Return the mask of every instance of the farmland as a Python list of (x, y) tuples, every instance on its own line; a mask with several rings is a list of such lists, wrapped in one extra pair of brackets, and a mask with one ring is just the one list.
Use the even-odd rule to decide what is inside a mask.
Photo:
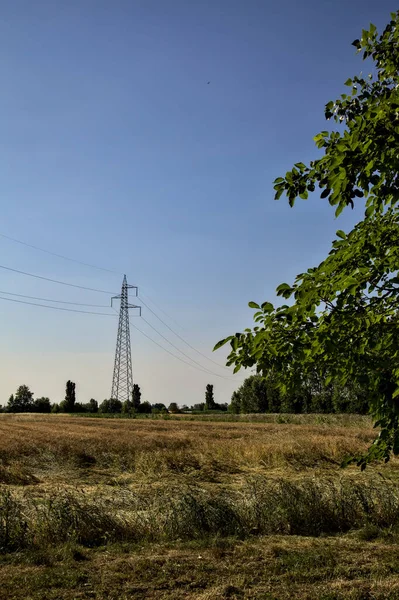
[(342, 470), (339, 465), (346, 456), (364, 451), (376, 435), (368, 418), (348, 415), (258, 415), (215, 420), (180, 417), (175, 419), (101, 419), (70, 417), (63, 415), (4, 415), (0, 418), (0, 598), (194, 598), (399, 598), (399, 551), (399, 494), (398, 485), (399, 461), (370, 466), (362, 473), (354, 466)]

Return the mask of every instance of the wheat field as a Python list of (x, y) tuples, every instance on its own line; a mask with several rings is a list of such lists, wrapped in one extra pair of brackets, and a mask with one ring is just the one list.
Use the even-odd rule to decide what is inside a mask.
[(341, 415), (256, 415), (232, 420), (179, 418), (117, 419), (84, 418), (61, 415), (0, 415), (0, 598), (198, 598), (338, 598), (399, 598), (399, 555), (397, 551), (399, 511), (398, 461), (370, 466), (362, 474), (356, 466), (341, 469), (344, 458), (364, 452), (376, 435), (368, 417)]

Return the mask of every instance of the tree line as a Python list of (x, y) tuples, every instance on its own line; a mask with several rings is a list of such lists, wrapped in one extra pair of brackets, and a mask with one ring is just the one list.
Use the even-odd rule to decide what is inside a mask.
[(27, 385), (20, 385), (16, 392), (10, 396), (7, 404), (3, 409), (0, 405), (0, 412), (17, 413), (51, 413), (122, 414), (127, 416), (138, 414), (164, 414), (194, 411), (227, 411), (228, 404), (217, 404), (214, 399), (213, 385), (207, 384), (205, 394), (205, 402), (195, 405), (191, 408), (185, 405), (181, 407), (175, 402), (170, 403), (168, 407), (163, 403), (151, 403), (147, 401), (142, 401), (142, 394), (139, 384), (133, 384), (131, 397), (128, 401), (122, 402), (117, 399), (104, 399), (100, 404), (93, 398), (87, 403), (78, 402), (76, 398), (76, 383), (68, 379), (66, 383), (65, 396), (64, 400), (59, 403), (52, 403), (48, 397), (34, 398), (34, 394)]
[(131, 399), (123, 403), (116, 399), (105, 399), (99, 404), (93, 397), (88, 403), (81, 403), (76, 400), (76, 383), (68, 379), (66, 383), (65, 399), (59, 403), (52, 403), (48, 397), (41, 397), (34, 400), (34, 394), (27, 385), (20, 385), (15, 393), (10, 396), (7, 404), (2, 410), (0, 406), (0, 412), (19, 413), (86, 413), (95, 414), (100, 413), (104, 414), (111, 413), (149, 413), (157, 411), (167, 410), (165, 404), (157, 404), (151, 405), (148, 401), (141, 402), (141, 392), (139, 384), (134, 384)]
[(172, 414), (196, 412), (228, 412), (236, 414), (261, 413), (353, 413), (366, 414), (369, 410), (367, 390), (354, 383), (343, 385), (331, 382), (326, 386), (323, 379), (315, 375), (302, 382), (295, 391), (282, 392), (277, 382), (270, 377), (266, 378), (259, 375), (252, 375), (245, 379), (243, 383), (232, 395), (230, 404), (215, 402), (213, 385), (207, 383), (204, 402), (195, 404), (191, 407), (184, 405), (180, 407), (176, 402), (170, 403), (168, 407), (162, 403), (152, 404), (141, 400), (142, 393), (139, 384), (134, 384), (130, 401), (123, 402), (115, 399), (105, 399), (100, 404), (93, 398), (87, 403), (76, 402), (76, 384), (69, 379), (66, 384), (65, 398), (62, 402), (52, 404), (47, 396), (34, 399), (34, 394), (27, 385), (20, 385), (15, 394), (11, 395), (6, 406), (0, 412), (19, 413), (55, 413), (120, 414), (127, 416), (138, 414)]
[(350, 413), (365, 414), (369, 412), (368, 390), (357, 383), (348, 382), (344, 385), (337, 382), (330, 382), (327, 386), (322, 378), (316, 374), (301, 382), (296, 389), (289, 389), (284, 392), (273, 377), (263, 377), (259, 375), (253, 375), (244, 380), (243, 384), (233, 393), (229, 407), (229, 411), (236, 414), (243, 413)]

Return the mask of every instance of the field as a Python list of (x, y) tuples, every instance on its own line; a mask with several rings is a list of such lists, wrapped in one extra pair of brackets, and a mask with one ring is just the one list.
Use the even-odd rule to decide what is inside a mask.
[(301, 598), (328, 599), (399, 598), (399, 461), (372, 466), (362, 473), (355, 467), (340, 469), (344, 457), (364, 451), (375, 435), (368, 417), (312, 415), (270, 415), (212, 420), (208, 418), (110, 419), (79, 418), (60, 415), (0, 415), (0, 598), (54, 599), (148, 599)]

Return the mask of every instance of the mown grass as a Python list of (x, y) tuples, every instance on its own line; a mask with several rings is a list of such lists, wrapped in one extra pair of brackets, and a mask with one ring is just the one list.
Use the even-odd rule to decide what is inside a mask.
[[(368, 418), (336, 415), (267, 415), (269, 421), (242, 422), (169, 420), (141, 420), (81, 419), (64, 416), (0, 415), (0, 598), (199, 598), (399, 598), (399, 586), (393, 581), (399, 571), (399, 490), (396, 459), (389, 465), (375, 465), (361, 474), (357, 468), (339, 469), (346, 455), (364, 451), (375, 435)], [(371, 546), (379, 562), (373, 564)]]
[(42, 469), (95, 466), (99, 468), (110, 468), (117, 472), (128, 471), (148, 476), (208, 470), (223, 473), (239, 472), (257, 469), (293, 468), (298, 469), (340, 464), (347, 455), (364, 451), (375, 436), (369, 420), (365, 418), (348, 419), (346, 414), (341, 420), (334, 415), (334, 425), (325, 416), (313, 415), (300, 415), (301, 419), (289, 423), (281, 422), (250, 423), (238, 422), (201, 422), (182, 419), (165, 422), (161, 420), (133, 420), (79, 419), (71, 417), (0, 415), (0, 460), (4, 467), (19, 461), (25, 468)]

